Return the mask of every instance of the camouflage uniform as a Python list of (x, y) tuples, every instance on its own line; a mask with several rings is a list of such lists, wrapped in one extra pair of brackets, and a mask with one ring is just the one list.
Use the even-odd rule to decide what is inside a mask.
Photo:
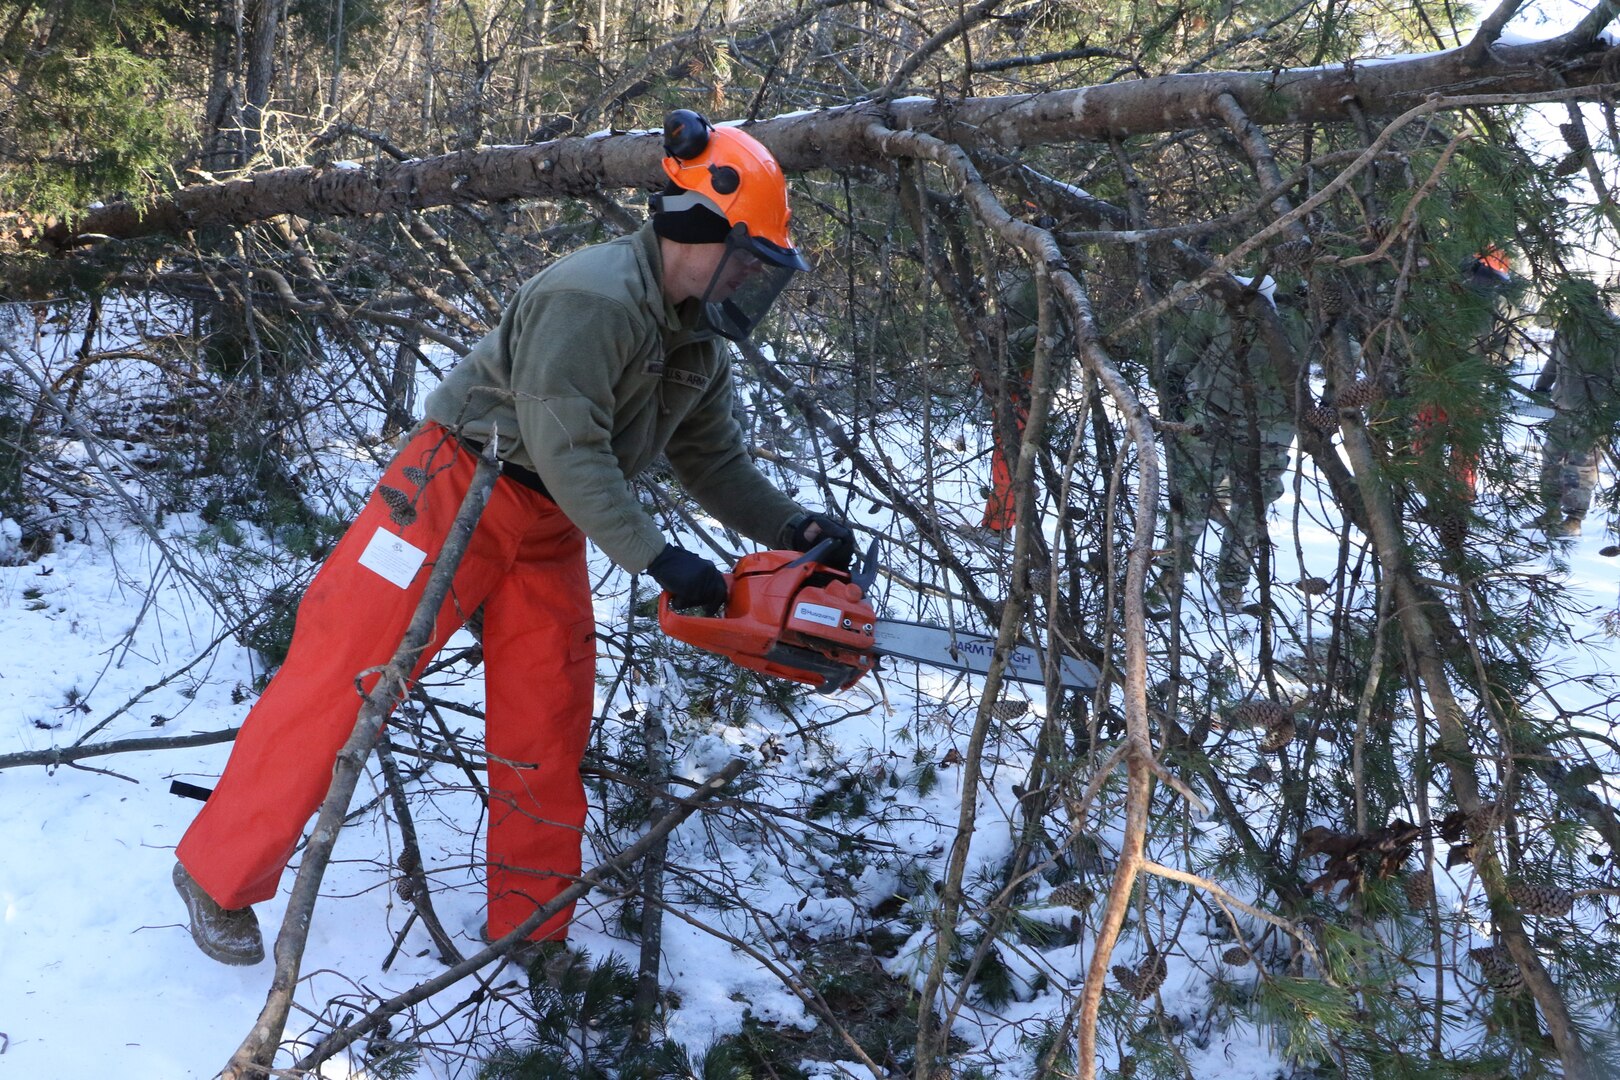
[(1620, 396), (1620, 320), (1607, 310), (1595, 286), (1583, 280), (1571, 284), (1567, 305), (1557, 323), (1548, 364), (1536, 382), (1537, 390), (1551, 390), (1556, 414), (1544, 429), (1540, 489), (1549, 514), (1549, 528), (1567, 534), (1577, 533), (1590, 506), (1598, 475), (1598, 459), (1605, 441), (1612, 439)]
[[(1292, 388), (1280, 381), (1261, 327), (1246, 319), (1235, 324), (1224, 307), (1205, 300), (1194, 303), (1167, 355), (1161, 386), (1167, 416), (1201, 426), (1201, 433), (1180, 435), (1173, 446), (1169, 480), (1172, 503), (1180, 505), (1187, 541), (1177, 552), (1178, 569), (1191, 569), (1191, 551), (1216, 505), (1223, 524), (1215, 578), (1227, 606), (1238, 604), (1256, 559), (1265, 510), (1283, 494), (1283, 480), (1296, 430)], [(1297, 352), (1302, 355), (1306, 339), (1304, 321), (1295, 310), (1280, 309), (1284, 327)]]

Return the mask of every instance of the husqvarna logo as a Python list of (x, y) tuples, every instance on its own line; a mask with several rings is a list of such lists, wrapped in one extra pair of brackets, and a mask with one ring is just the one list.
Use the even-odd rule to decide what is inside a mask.
[(832, 607), (801, 601), (794, 608), (793, 615), (795, 619), (835, 628), (839, 626), (839, 612)]

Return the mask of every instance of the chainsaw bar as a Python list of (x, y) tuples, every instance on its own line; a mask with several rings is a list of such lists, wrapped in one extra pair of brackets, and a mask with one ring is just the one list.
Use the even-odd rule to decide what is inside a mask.
[[(875, 622), (874, 647), (877, 653), (935, 666), (981, 675), (987, 674), (994, 658), (996, 639), (986, 635), (912, 623), (880, 619)], [(1010, 651), (1003, 672), (1004, 677), (1021, 682), (1043, 684), (1043, 652), (1021, 642)], [(1097, 687), (1098, 673), (1096, 667), (1084, 660), (1060, 654), (1057, 658), (1059, 684), (1073, 689), (1092, 690)]]

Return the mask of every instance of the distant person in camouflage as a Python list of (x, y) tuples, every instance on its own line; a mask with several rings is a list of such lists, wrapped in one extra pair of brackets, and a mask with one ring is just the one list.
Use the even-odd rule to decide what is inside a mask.
[(1542, 525), (1549, 536), (1577, 536), (1589, 511), (1598, 476), (1598, 461), (1604, 447), (1614, 443), (1620, 418), (1620, 320), (1610, 311), (1598, 287), (1587, 279), (1571, 278), (1556, 290), (1549, 305), (1556, 321), (1549, 361), (1534, 386), (1538, 391), (1551, 392), (1555, 415), (1544, 429), (1540, 483), (1547, 514)]
[[(1168, 351), (1160, 381), (1165, 415), (1197, 426), (1197, 432), (1176, 437), (1169, 476), (1171, 500), (1180, 510), (1185, 534), (1176, 554), (1178, 571), (1192, 568), (1192, 553), (1212, 512), (1220, 523), (1221, 539), (1215, 574), (1220, 603), (1229, 613), (1242, 610), (1245, 590), (1256, 562), (1267, 510), (1281, 495), (1296, 430), (1293, 388), (1280, 380), (1263, 327), (1254, 319), (1235, 319), (1222, 304), (1199, 298), (1183, 313), (1179, 331)], [(1305, 319), (1290, 303), (1279, 306), (1283, 327), (1297, 353), (1303, 356), (1308, 339)]]

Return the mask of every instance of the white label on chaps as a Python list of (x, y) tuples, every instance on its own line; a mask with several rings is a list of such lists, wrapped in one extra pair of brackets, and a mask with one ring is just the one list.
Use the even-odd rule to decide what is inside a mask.
[(379, 527), (360, 556), (358, 564), (371, 570), (391, 583), (402, 589), (409, 587), (416, 573), (426, 558), (426, 552), (384, 529)]
[(805, 602), (798, 602), (793, 612), (793, 618), (835, 628), (839, 625), (839, 614), (836, 608)]

